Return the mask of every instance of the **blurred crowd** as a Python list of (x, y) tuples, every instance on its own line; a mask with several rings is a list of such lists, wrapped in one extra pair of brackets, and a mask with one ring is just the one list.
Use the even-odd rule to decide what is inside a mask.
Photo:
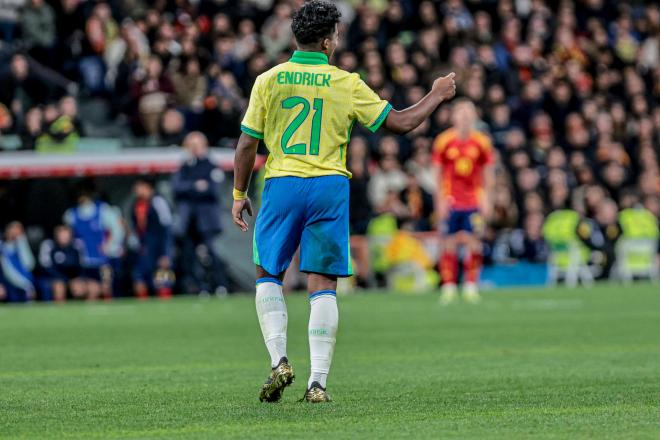
[(65, 211), (62, 218), (38, 245), (35, 256), (23, 224), (14, 220), (6, 226), (0, 239), (0, 302), (22, 302), (34, 299), (64, 301), (68, 298), (94, 300), (124, 296), (169, 298), (174, 292), (223, 295), (235, 287), (226, 272), (226, 264), (219, 255), (216, 240), (222, 232), (219, 185), (225, 176), (210, 157), (206, 138), (201, 132), (191, 132), (183, 141), (188, 157), (170, 178), (171, 200), (160, 194), (153, 179), (141, 177), (134, 181), (128, 206), (123, 209), (106, 202), (98, 191), (93, 180), (84, 179), (77, 184), (75, 191), (75, 204)]
[[(493, 215), (486, 230), (487, 261), (544, 260), (548, 254), (542, 245), (541, 228), (548, 212), (567, 207), (595, 220), (612, 216), (610, 210), (643, 205), (660, 218), (660, 8), (655, 2), (600, 0), (557, 1), (545, 0), (458, 0), (436, 1), (396, 0), (337, 0), (342, 13), (341, 42), (332, 62), (345, 70), (358, 72), (370, 86), (399, 109), (418, 101), (436, 77), (454, 70), (459, 94), (475, 102), (480, 112), (480, 128), (491, 135), (496, 151), (496, 184)], [(292, 50), (291, 13), (303, 0), (255, 0), (145, 1), (15, 0), (0, 3), (0, 34), (14, 55), (0, 78), (0, 131), (21, 134), (25, 148), (34, 148), (40, 138), (82, 134), (74, 98), (30, 67), (39, 64), (80, 85), (80, 95), (104, 99), (111, 104), (111, 116), (125, 122), (132, 135), (153, 137), (163, 144), (180, 143), (187, 132), (200, 129), (212, 143), (239, 136), (239, 121), (256, 76), (275, 64), (287, 60)], [(355, 234), (365, 233), (370, 220), (381, 213), (392, 213), (403, 227), (420, 231), (436, 229), (432, 197), (437, 187), (430, 160), (435, 136), (450, 125), (450, 106), (441, 106), (432, 118), (407, 136), (393, 136), (383, 131), (373, 134), (356, 126), (349, 149), (348, 164), (351, 171), (351, 227)]]

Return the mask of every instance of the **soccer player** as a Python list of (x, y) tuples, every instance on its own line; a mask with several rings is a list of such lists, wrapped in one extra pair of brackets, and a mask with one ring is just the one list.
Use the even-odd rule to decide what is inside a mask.
[(5, 241), (0, 241), (0, 280), (3, 280), (4, 288), (0, 290), (5, 290), (5, 294), (9, 302), (23, 302), (34, 300), (36, 291), (34, 283), (33, 271), (35, 264), (35, 260), (27, 240), (23, 226), (20, 222), (15, 221), (10, 223), (6, 226), (4, 235)]
[(171, 298), (171, 283), (173, 276), (171, 269), (172, 239), (171, 232), (172, 214), (168, 204), (164, 198), (155, 191), (154, 183), (151, 179), (139, 178), (135, 183), (133, 188), (135, 197), (131, 211), (131, 217), (132, 228), (139, 244), (137, 251), (137, 260), (133, 270), (133, 288), (136, 298), (145, 299), (149, 297), (149, 292), (153, 291), (160, 298)]
[(300, 246), (300, 270), (308, 274), (308, 288), (311, 305), (308, 332), (310, 349), (311, 373), (303, 400), (316, 403), (331, 401), (325, 386), (332, 358), (338, 322), (336, 295), (337, 278), (352, 275), (349, 251), (349, 173), (346, 167), (346, 149), (354, 122), (358, 122), (373, 132), (382, 126), (395, 133), (406, 133), (420, 125), (442, 102), (455, 94), (454, 74), (435, 80), (431, 91), (416, 104), (402, 111), (393, 110), (388, 102), (380, 99), (358, 76), (329, 65), (329, 59), (338, 43), (338, 25), (340, 14), (334, 4), (319, 0), (314, 0), (304, 4), (293, 16), (292, 27), (298, 48), (288, 62), (276, 66), (258, 77), (252, 90), (249, 105), (243, 120), (235, 158), (234, 202), (232, 212), (234, 223), (244, 231), (249, 230), (241, 212), (252, 214), (251, 204), (246, 194), (259, 142), (262, 138), (270, 152), (267, 162), (262, 206), (256, 221), (253, 244), (253, 255), (256, 266), (256, 308), (264, 340), (270, 356), (272, 370), (260, 392), (260, 401), (274, 402), (279, 400), (285, 387), (293, 382), (294, 374), (287, 358), (287, 312), (282, 291), (282, 279), (296, 249)]
[(433, 152), (433, 160), (436, 170), (439, 187), (436, 197), (436, 216), (442, 222), (441, 231), (443, 235), (440, 261), (439, 265), (442, 282), (441, 304), (452, 303), (457, 298), (458, 264), (457, 250), (460, 246), (464, 246), (463, 270), (463, 297), (466, 301), (475, 303), (480, 301), (478, 290), (478, 282), (482, 259), (482, 250), (481, 237), (484, 226), (484, 220), (490, 216), (491, 202), (491, 191), (494, 185), (492, 150), (491, 142), (487, 135), (476, 129), (477, 113), (474, 104), (466, 99), (457, 99), (453, 104), (452, 119), (453, 127), (439, 134), (434, 143)]
[(66, 225), (70, 226), (74, 234), (74, 238), (82, 242), (82, 257), (81, 264), (83, 268), (82, 277), (85, 281), (85, 288), (87, 299), (92, 300), (98, 299), (102, 295), (107, 299), (111, 299), (112, 291), (112, 270), (110, 264), (110, 255), (116, 253), (116, 249), (121, 249), (125, 234), (119, 217), (110, 205), (94, 198), (94, 191), (90, 182), (84, 181), (80, 186), (77, 205), (67, 210), (64, 215), (63, 220)]
[(85, 295), (85, 283), (81, 277), (82, 273), (81, 258), (83, 244), (78, 240), (74, 240), (72, 229), (66, 225), (58, 225), (54, 230), (53, 239), (44, 240), (40, 245), (39, 256), (39, 261), (52, 290), (53, 299), (57, 302), (65, 302), (68, 289), (74, 298), (80, 298)]

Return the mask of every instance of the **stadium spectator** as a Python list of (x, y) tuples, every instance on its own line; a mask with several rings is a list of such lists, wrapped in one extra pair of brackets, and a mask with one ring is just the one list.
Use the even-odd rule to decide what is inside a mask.
[(3, 104), (0, 104), (0, 135), (3, 131), (5, 132), (9, 132), (13, 125), (13, 118), (11, 113), (7, 107)]
[(43, 63), (50, 65), (54, 63), (51, 50), (55, 44), (56, 40), (56, 30), (55, 15), (51, 6), (43, 0), (27, 0), (27, 5), (23, 10), (20, 18), (21, 24), (21, 39), (32, 56)]
[(81, 264), (83, 269), (82, 276), (85, 282), (85, 298), (92, 300), (98, 299), (101, 295), (108, 300), (112, 295), (112, 272), (111, 259), (121, 253), (124, 237), (124, 232), (119, 215), (110, 205), (94, 198), (94, 190), (89, 182), (83, 182), (79, 187), (77, 205), (67, 210), (64, 215), (64, 223), (70, 226), (76, 239), (82, 243), (82, 255)]
[(4, 241), (0, 243), (0, 265), (6, 298), (8, 302), (24, 302), (35, 299), (36, 295), (36, 291), (34, 281), (33, 271), (35, 264), (35, 260), (24, 232), (23, 225), (19, 222), (11, 222), (6, 227), (4, 233)]
[(158, 142), (162, 145), (166, 146), (179, 145), (182, 143), (184, 137), (185, 123), (185, 117), (180, 111), (173, 109), (168, 109), (162, 114), (159, 126), (159, 137)]
[(368, 146), (364, 137), (354, 136), (351, 140), (349, 147), (349, 152), (348, 166), (352, 172), (352, 177), (350, 181), (350, 193), (349, 222), (351, 226), (351, 233), (362, 235), (366, 233), (369, 222), (373, 215), (372, 209), (368, 194), (369, 173), (367, 167)]
[(73, 96), (67, 95), (61, 98), (58, 103), (58, 108), (60, 115), (68, 118), (68, 119), (75, 129), (76, 133), (81, 136), (84, 136), (85, 134), (78, 108), (78, 104), (76, 100)]
[(618, 208), (616, 202), (610, 198), (606, 198), (599, 202), (595, 209), (594, 215), (590, 222), (590, 226), (593, 228), (588, 235), (581, 236), (591, 248), (602, 252), (602, 258), (600, 262), (602, 269), (600, 277), (605, 279), (609, 278), (613, 266), (616, 258), (616, 243), (622, 233), (621, 227), (618, 222)]
[(511, 256), (517, 259), (534, 263), (541, 263), (547, 260), (549, 253), (548, 245), (543, 238), (542, 233), (542, 229), (544, 217), (540, 211), (532, 211), (525, 216), (525, 220), (523, 228), (512, 231), (510, 238), (511, 252)]
[(13, 42), (14, 38), (18, 32), (20, 12), (26, 0), (3, 0), (0, 4), (0, 34), (3, 40), (9, 44)]
[(389, 212), (390, 208), (389, 202), (392, 202), (405, 187), (407, 183), (407, 179), (406, 175), (400, 168), (399, 162), (394, 154), (387, 154), (381, 159), (379, 168), (373, 173), (369, 182), (368, 192), (370, 201), (376, 212), (380, 213)]
[(147, 179), (138, 179), (133, 186), (133, 190), (135, 198), (131, 208), (131, 220), (132, 230), (137, 239), (137, 256), (133, 270), (133, 289), (136, 297), (143, 299), (147, 298), (150, 292), (155, 293), (160, 298), (171, 298), (174, 279), (171, 262), (172, 258), (172, 238), (171, 233), (172, 213), (168, 204), (164, 198), (155, 192), (154, 183)]
[(282, 51), (290, 46), (293, 35), (291, 28), (291, 15), (292, 9), (290, 4), (283, 2), (275, 6), (273, 14), (267, 19), (262, 28), (262, 37), (261, 42), (268, 57), (271, 62), (276, 61)]
[[(58, 106), (54, 103), (48, 104), (44, 107), (41, 120), (41, 128), (37, 130), (38, 113), (31, 115), (34, 121), (31, 121), (33, 125), (31, 129), (25, 125), (28, 130), (27, 137), (29, 138), (34, 134), (38, 134), (35, 144), (35, 149), (39, 152), (45, 153), (52, 152), (63, 153), (67, 152), (69, 153), (74, 152), (80, 137), (79, 127), (81, 122), (76, 119), (77, 110), (75, 100), (71, 97), (63, 97)], [(29, 113), (35, 109), (31, 109)]]
[[(187, 150), (188, 158), (173, 176), (171, 182), (176, 204), (176, 218), (175, 235), (178, 239), (181, 249), (181, 258), (182, 284), (186, 292), (227, 292), (230, 286), (226, 273), (225, 265), (218, 253), (215, 242), (222, 230), (220, 219), (221, 210), (218, 184), (224, 179), (224, 174), (209, 157), (208, 142), (205, 136), (199, 132), (192, 132), (186, 136), (182, 146)], [(204, 271), (209, 272), (209, 277), (205, 276)]]
[(113, 43), (119, 36), (119, 29), (117, 24), (112, 17), (110, 7), (105, 3), (100, 2), (94, 6), (89, 17), (86, 22), (84, 30), (85, 38), (80, 42), (81, 46), (81, 56), (78, 65), (80, 71), (81, 81), (87, 90), (93, 94), (100, 94), (106, 91), (105, 79), (107, 70), (105, 59), (109, 54), (108, 52), (113, 45)]
[(208, 91), (207, 81), (201, 70), (199, 60), (195, 58), (191, 58), (184, 61), (181, 65), (179, 71), (173, 75), (172, 79), (174, 87), (176, 104), (184, 113), (188, 120), (186, 126), (197, 128), (199, 119), (198, 115), (203, 111), (204, 100)]
[(135, 110), (134, 117), (134, 132), (145, 135), (154, 136), (158, 133), (158, 124), (169, 103), (171, 94), (175, 91), (169, 77), (164, 71), (161, 59), (155, 55), (151, 55), (146, 63), (144, 71), (136, 71), (136, 78), (133, 82), (131, 92)]
[(411, 157), (406, 164), (406, 168), (409, 173), (413, 173), (416, 177), (424, 191), (432, 195), (435, 195), (437, 182), (436, 181), (430, 154), (431, 146), (430, 139), (422, 137), (416, 139), (414, 145), (413, 144), (414, 151)]
[(39, 251), (39, 262), (44, 274), (45, 281), (55, 302), (65, 302), (68, 291), (73, 298), (83, 298), (85, 294), (85, 284), (82, 277), (83, 273), (81, 263), (81, 251), (82, 243), (73, 240), (73, 232), (68, 225), (58, 225), (54, 231), (53, 238), (45, 240), (41, 243)]
[(11, 59), (8, 72), (2, 73), (0, 77), (0, 102), (12, 111), (14, 116), (14, 120), (19, 126), (25, 113), (33, 106), (44, 103), (48, 97), (49, 93), (48, 88), (41, 78), (33, 73), (30, 68), (27, 58), (21, 54), (15, 54)]
[(432, 216), (434, 212), (434, 208), (433, 195), (423, 189), (415, 173), (408, 171), (406, 187), (400, 192), (399, 197), (400, 208), (396, 210), (397, 214), (397, 219), (402, 229), (414, 231), (428, 231), (432, 230)]

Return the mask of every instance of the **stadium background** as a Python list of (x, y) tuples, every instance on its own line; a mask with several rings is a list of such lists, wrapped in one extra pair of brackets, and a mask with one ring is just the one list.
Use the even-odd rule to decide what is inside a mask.
[[(438, 75), (456, 71), (459, 96), (469, 97), (480, 108), (481, 128), (491, 134), (497, 151), (494, 217), (489, 221), (485, 238), (487, 263), (495, 268), (519, 262), (546, 264), (550, 250), (541, 228), (549, 213), (566, 207), (576, 211), (590, 229), (584, 238), (597, 266), (608, 251), (607, 227), (618, 222), (616, 211), (641, 206), (660, 218), (660, 105), (660, 9), (649, 2), (579, 1), (449, 1), (445, 2), (389, 1), (338, 1), (343, 14), (341, 45), (333, 60), (340, 68), (361, 73), (366, 82), (397, 109), (418, 101)], [(86, 1), (0, 0), (0, 187), (0, 226), (18, 220), (24, 224), (34, 253), (74, 201), (80, 175), (94, 176), (97, 193), (129, 217), (130, 189), (135, 176), (146, 171), (158, 177), (160, 192), (169, 197), (169, 176), (181, 159), (178, 146), (189, 131), (201, 130), (212, 145), (231, 149), (239, 132), (239, 122), (256, 75), (287, 59), (293, 47), (289, 16), (297, 1)], [(347, 162), (351, 172), (351, 228), (357, 236), (367, 233), (372, 218), (393, 218), (400, 229), (422, 233), (436, 229), (431, 196), (436, 190), (429, 158), (434, 137), (449, 125), (450, 106), (441, 106), (432, 118), (407, 137), (354, 129)], [(233, 230), (224, 211), (224, 235), (214, 243), (224, 255), (238, 290), (250, 290), (249, 240)], [(359, 237), (353, 245), (363, 284), (373, 285), (379, 281), (371, 272), (392, 265), (371, 257)], [(228, 149), (214, 150), (224, 170), (232, 168)], [(225, 208), (230, 203), (227, 178), (219, 189)], [(599, 243), (597, 231), (606, 233)], [(258, 194), (259, 178), (252, 192)]]

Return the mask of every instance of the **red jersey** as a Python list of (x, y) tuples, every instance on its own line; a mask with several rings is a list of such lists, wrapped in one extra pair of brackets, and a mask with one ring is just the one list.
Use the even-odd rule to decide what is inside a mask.
[(483, 168), (493, 162), (491, 141), (487, 135), (474, 129), (466, 139), (460, 139), (456, 130), (452, 128), (440, 133), (434, 141), (433, 150), (433, 162), (442, 168), (440, 187), (443, 195), (447, 198), (452, 209), (465, 210), (475, 209), (479, 207), (479, 201), (483, 191)]

